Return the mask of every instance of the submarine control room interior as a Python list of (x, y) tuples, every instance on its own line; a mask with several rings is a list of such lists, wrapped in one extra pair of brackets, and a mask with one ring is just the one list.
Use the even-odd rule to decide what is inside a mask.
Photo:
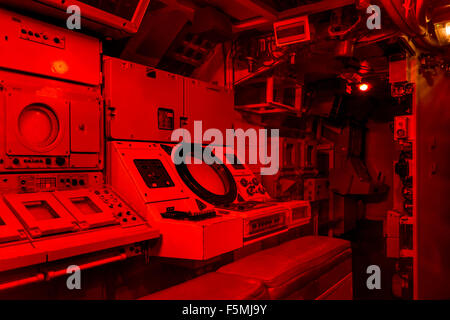
[(0, 300), (380, 300), (450, 299), (450, 138), (450, 2), (446, 0), (81, 0), (0, 0)]

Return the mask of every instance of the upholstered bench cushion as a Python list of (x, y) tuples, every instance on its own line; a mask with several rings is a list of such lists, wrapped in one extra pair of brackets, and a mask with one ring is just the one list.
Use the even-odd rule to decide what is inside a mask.
[[(220, 268), (217, 272), (231, 275), (235, 275), (262, 281), (268, 289), (271, 299), (279, 299), (289, 295), (296, 290), (330, 270), (335, 266), (342, 264), (343, 261), (351, 258), (350, 242), (343, 240), (334, 238), (318, 236), (307, 236), (284, 243), (279, 246), (264, 250), (229, 264)], [(351, 263), (345, 263), (346, 267), (341, 270), (342, 278), (348, 275), (351, 271)]]
[(213, 272), (201, 276), (180, 284), (144, 297), (139, 300), (248, 300), (267, 299), (268, 297), (265, 286), (259, 281), (254, 279), (248, 279), (234, 275)]

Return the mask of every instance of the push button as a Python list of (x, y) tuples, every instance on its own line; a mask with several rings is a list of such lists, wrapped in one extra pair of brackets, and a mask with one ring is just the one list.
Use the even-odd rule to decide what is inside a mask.
[(55, 161), (58, 166), (62, 166), (64, 165), (66, 161), (65, 158), (60, 157), (56, 158), (56, 161)]

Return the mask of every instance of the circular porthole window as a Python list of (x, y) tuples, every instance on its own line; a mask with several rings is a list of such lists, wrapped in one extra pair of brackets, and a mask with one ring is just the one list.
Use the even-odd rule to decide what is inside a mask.
[(18, 118), (18, 132), (23, 143), (29, 148), (35, 151), (44, 151), (49, 149), (56, 140), (60, 130), (57, 116), (47, 105), (41, 104), (30, 104), (23, 109)]
[(235, 199), (237, 195), (237, 186), (231, 173), (223, 163), (216, 158), (216, 163), (210, 165), (203, 162), (198, 164), (194, 164), (194, 158), (201, 159), (201, 155), (197, 155), (189, 151), (186, 155), (182, 155), (185, 161), (183, 163), (176, 165), (178, 173), (185, 184), (198, 196), (202, 199), (214, 205), (224, 205), (231, 204)]

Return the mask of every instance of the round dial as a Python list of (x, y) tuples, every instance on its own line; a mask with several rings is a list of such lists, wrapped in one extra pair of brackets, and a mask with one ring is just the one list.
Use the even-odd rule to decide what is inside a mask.
[(23, 143), (33, 150), (38, 151), (44, 150), (51, 146), (56, 140), (60, 131), (58, 119), (56, 115), (48, 106), (41, 104), (32, 104), (25, 107), (20, 114), (18, 120), (18, 132)]

